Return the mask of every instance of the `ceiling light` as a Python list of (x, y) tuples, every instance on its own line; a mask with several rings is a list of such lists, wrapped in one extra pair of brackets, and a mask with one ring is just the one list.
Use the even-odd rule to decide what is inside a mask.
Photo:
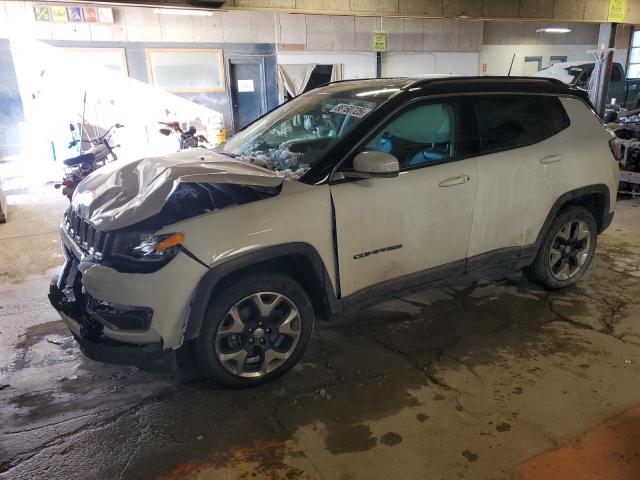
[(567, 28), (548, 27), (546, 28), (541, 28), (536, 30), (537, 33), (567, 33), (571, 32), (571, 29)]
[(175, 15), (181, 15), (204, 16), (212, 16), (213, 14), (212, 12), (203, 10), (180, 9), (162, 8), (156, 8), (155, 11), (156, 14)]

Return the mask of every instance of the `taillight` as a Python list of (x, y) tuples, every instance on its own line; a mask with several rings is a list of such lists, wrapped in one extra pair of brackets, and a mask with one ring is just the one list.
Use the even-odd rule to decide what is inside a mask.
[(615, 137), (609, 140), (609, 145), (611, 152), (614, 157), (616, 161), (620, 162), (623, 158), (624, 152), (624, 146), (623, 142), (621, 142), (619, 138)]

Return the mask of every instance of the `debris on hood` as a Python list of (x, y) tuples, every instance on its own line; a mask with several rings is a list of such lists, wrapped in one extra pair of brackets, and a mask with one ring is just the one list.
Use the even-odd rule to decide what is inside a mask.
[(294, 152), (290, 150), (288, 144), (284, 143), (277, 148), (271, 149), (267, 151), (256, 149), (252, 150), (254, 145), (249, 145), (248, 151), (241, 155), (237, 155), (223, 152), (223, 154), (237, 159), (269, 170), (280, 174), (291, 180), (299, 180), (309, 169), (311, 165), (303, 163), (304, 155), (300, 152)]
[[(284, 180), (294, 177), (283, 173), (276, 173), (253, 163), (232, 159), (206, 149), (192, 149), (161, 157), (147, 158), (130, 162), (114, 162), (97, 170), (78, 185), (72, 201), (72, 209), (101, 230), (114, 230), (132, 225), (160, 213), (170, 197), (174, 195), (182, 196), (206, 195), (210, 200), (210, 209), (221, 208), (213, 199), (210, 185), (227, 186), (225, 206), (236, 197), (234, 193), (248, 189), (259, 193), (258, 197), (278, 194)], [(180, 188), (181, 184), (203, 184), (206, 188)]]

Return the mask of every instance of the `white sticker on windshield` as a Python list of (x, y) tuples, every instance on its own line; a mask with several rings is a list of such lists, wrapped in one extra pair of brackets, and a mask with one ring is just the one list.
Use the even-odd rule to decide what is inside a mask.
[(364, 107), (348, 104), (340, 103), (330, 110), (333, 113), (337, 113), (358, 118), (362, 118), (372, 111), (372, 109)]

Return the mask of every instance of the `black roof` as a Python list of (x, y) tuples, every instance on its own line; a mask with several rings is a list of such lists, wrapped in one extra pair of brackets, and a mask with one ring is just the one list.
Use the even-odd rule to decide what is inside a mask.
[(364, 90), (368, 88), (382, 89), (383, 88), (414, 92), (420, 95), (430, 95), (490, 92), (495, 93), (503, 92), (508, 93), (535, 93), (577, 96), (583, 98), (587, 96), (585, 91), (574, 86), (568, 85), (556, 79), (540, 77), (492, 76), (475, 76), (471, 77), (455, 76), (416, 78), (407, 77), (372, 79), (344, 80), (330, 83), (320, 88), (332, 90)]

